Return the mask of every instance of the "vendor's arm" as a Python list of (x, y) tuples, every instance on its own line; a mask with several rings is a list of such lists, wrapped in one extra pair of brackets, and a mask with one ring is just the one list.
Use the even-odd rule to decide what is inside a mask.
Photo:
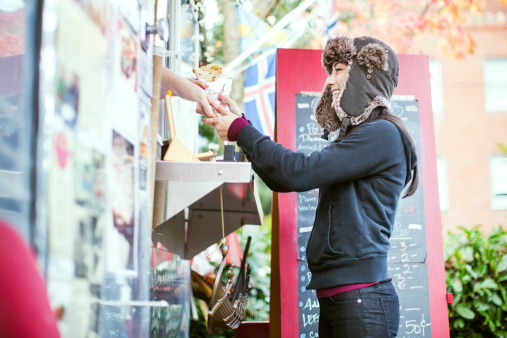
[(187, 79), (173, 72), (164, 66), (162, 70), (161, 88), (160, 99), (164, 98), (168, 90), (172, 91), (173, 95), (178, 96), (184, 99), (197, 102), (197, 112), (208, 117), (212, 117), (216, 116), (211, 108), (209, 101), (212, 97), (203, 89), (208, 86), (205, 81), (193, 79)]

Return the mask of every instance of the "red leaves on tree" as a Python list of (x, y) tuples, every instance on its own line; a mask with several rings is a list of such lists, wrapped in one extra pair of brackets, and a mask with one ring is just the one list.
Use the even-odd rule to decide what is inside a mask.
[[(485, 0), (414, 0), (410, 1), (394, 0), (358, 2), (354, 0), (334, 0), (334, 8), (339, 15), (341, 33), (350, 33), (356, 36), (361, 35), (369, 35), (377, 37), (392, 45), (398, 53), (418, 52), (414, 48), (414, 38), (419, 35), (430, 33), (439, 37), (439, 44), (447, 56), (462, 59), (475, 52), (477, 46), (473, 38), (466, 28), (470, 16), (482, 14), (485, 6)], [(499, 0), (502, 5), (507, 4), (507, 0)]]

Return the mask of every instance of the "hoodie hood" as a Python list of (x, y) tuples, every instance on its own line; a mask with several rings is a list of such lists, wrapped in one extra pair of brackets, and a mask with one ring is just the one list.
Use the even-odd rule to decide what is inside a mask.
[(322, 95), (316, 107), (315, 113), (317, 121), (326, 131), (331, 132), (340, 128), (338, 140), (343, 139), (348, 125), (359, 125), (369, 117), (373, 109), (381, 106), (390, 109), (389, 101), (398, 83), (399, 68), (397, 56), (391, 48), (383, 42), (374, 38), (365, 36), (354, 38), (346, 36), (341, 36), (329, 40), (324, 48), (322, 56), (322, 64), (328, 74), (332, 73), (334, 64), (342, 62), (346, 63), (347, 67), (344, 81), (338, 92), (335, 107), (332, 106), (332, 95), (330, 87), (325, 85)]

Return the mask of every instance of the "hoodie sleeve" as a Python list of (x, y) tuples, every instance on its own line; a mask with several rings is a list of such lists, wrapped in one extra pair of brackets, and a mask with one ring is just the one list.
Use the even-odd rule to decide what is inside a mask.
[(250, 125), (245, 126), (238, 136), (238, 144), (248, 156), (256, 168), (271, 180), (291, 191), (305, 191), (331, 184), (354, 180), (371, 175), (389, 175), (389, 172), (405, 162), (404, 152), (401, 137), (396, 127), (390, 121), (378, 120), (359, 127), (348, 136), (341, 143), (332, 143), (321, 151), (314, 152), (308, 156), (304, 154), (295, 152), (279, 144), (274, 142)]
[(259, 176), (269, 189), (276, 192), (291, 192), (292, 190), (272, 179), (270, 175), (266, 174), (264, 171), (257, 167), (250, 157), (246, 152), (245, 154), (247, 158), (252, 164), (252, 168), (256, 173)]

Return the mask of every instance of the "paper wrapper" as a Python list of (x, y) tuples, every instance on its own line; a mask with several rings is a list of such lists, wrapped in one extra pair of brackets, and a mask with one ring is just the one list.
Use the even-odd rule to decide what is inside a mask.
[[(206, 90), (207, 93), (211, 95), (214, 99), (218, 101), (219, 92), (228, 96), (229, 96), (231, 91), (232, 85), (232, 79), (230, 79), (224, 76), (219, 78), (212, 82), (206, 82), (210, 85), (209, 86)], [(219, 115), (218, 111), (217, 111), (213, 108), (212, 108), (215, 114)]]

